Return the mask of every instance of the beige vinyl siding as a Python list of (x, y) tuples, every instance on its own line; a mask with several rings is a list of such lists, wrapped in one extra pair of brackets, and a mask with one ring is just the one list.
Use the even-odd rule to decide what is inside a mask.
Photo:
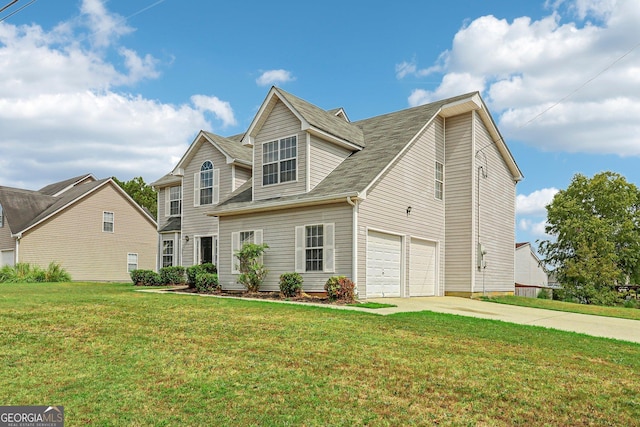
[(232, 191), (234, 191), (242, 185), (252, 177), (252, 171), (250, 168), (246, 168), (237, 166), (234, 166), (235, 171), (235, 175), (234, 184)]
[(11, 237), (11, 233), (7, 218), (4, 216), (4, 223), (3, 227), (0, 227), (0, 250), (11, 250), (15, 249), (15, 238)]
[(515, 250), (515, 282), (519, 284), (539, 286), (548, 286), (548, 277), (543, 268), (539, 265), (539, 261), (533, 254), (530, 246), (523, 246)]
[(476, 165), (475, 169), (484, 164), (484, 155), (487, 161), (487, 178), (480, 177), (479, 206), (479, 228), (478, 233), (480, 240), (487, 252), (485, 256), (486, 268), (476, 274), (474, 292), (514, 292), (515, 236), (515, 183), (509, 170), (488, 132), (481, 119), (474, 113), (476, 149), (482, 149), (483, 154), (476, 156)]
[(269, 272), (260, 290), (269, 291), (279, 291), (278, 283), (280, 274), (295, 271), (295, 228), (298, 226), (334, 223), (335, 272), (331, 273), (317, 272), (301, 273), (304, 280), (303, 287), (306, 292), (324, 292), (324, 285), (327, 279), (334, 275), (343, 275), (351, 277), (352, 260), (352, 207), (346, 202), (316, 207), (294, 208), (278, 211), (228, 217), (222, 217), (220, 221), (220, 260), (218, 272), (223, 289), (243, 289), (242, 285), (236, 283), (237, 275), (231, 274), (232, 233), (241, 231), (262, 230), (264, 243), (270, 245), (263, 257), (263, 261)]
[(311, 160), (310, 169), (310, 191), (317, 185), (345, 159), (352, 153), (351, 151), (311, 135), (310, 142), (310, 156)]
[[(367, 229), (371, 229), (405, 236), (403, 252), (404, 271), (402, 288), (405, 295), (409, 295), (410, 283), (408, 283), (411, 238), (427, 240), (437, 242), (443, 242), (445, 237), (445, 210), (444, 201), (435, 199), (434, 185), (436, 153), (442, 153), (443, 123), (441, 118), (437, 118), (368, 192), (366, 200), (360, 203), (358, 221), (358, 292), (361, 297), (366, 296), (366, 252)], [(444, 279), (443, 268), (439, 268), (438, 280), (436, 294), (441, 294), (444, 287)], [(444, 260), (444, 245), (440, 244), (439, 261)], [(410, 205), (412, 210), (408, 216), (407, 209)], [(436, 150), (438, 143), (441, 147)]]
[[(301, 131), (301, 123), (298, 119), (281, 101), (277, 101), (259, 132), (255, 137), (254, 150), (254, 199), (259, 200), (295, 194), (305, 193), (306, 187), (305, 181), (306, 177), (306, 132)], [(280, 184), (280, 183), (262, 187), (262, 144), (268, 142), (292, 136), (297, 135), (297, 180)]]
[(446, 255), (445, 262), (446, 292), (471, 292), (475, 267), (474, 252), (475, 239), (474, 234), (475, 213), (474, 206), (475, 195), (474, 190), (474, 151), (472, 135), (472, 114), (468, 114), (447, 118), (445, 122), (445, 185), (446, 237), (444, 248)]
[[(181, 257), (183, 266), (190, 266), (194, 264), (194, 236), (213, 236), (218, 234), (218, 219), (205, 215), (214, 205), (208, 205), (194, 206), (194, 174), (199, 173), (203, 163), (208, 160), (212, 162), (214, 169), (220, 169), (219, 178), (219, 199), (222, 200), (228, 196), (232, 190), (232, 165), (226, 163), (226, 157), (206, 140), (195, 151), (191, 159), (185, 167), (183, 181), (182, 232), (183, 240)], [(189, 242), (184, 238), (189, 235)]]
[[(138, 253), (138, 268), (156, 270), (157, 234), (155, 224), (151, 221), (111, 185), (108, 184), (24, 234), (20, 242), (19, 261), (41, 266), (45, 268), (53, 261), (61, 264), (71, 275), (74, 281), (130, 281), (130, 276), (127, 270), (127, 253)], [(102, 232), (104, 211), (114, 212), (114, 232)]]

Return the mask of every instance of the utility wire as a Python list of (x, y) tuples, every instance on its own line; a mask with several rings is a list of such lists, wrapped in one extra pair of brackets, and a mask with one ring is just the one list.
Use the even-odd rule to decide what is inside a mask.
[[(16, 14), (24, 9), (37, 1), (38, 0), (31, 0), (30, 2), (21, 7), (9, 14), (4, 17), (0, 18), (0, 22), (1, 22), (12, 16)], [(19, 0), (16, 0), (11, 3), (3, 8), (2, 10), (3, 10), (12, 5), (13, 4), (14, 4)]]
[(14, 4), (18, 2), (20, 0), (12, 0), (11, 2), (1, 8), (0, 7), (0, 12), (1, 12), (10, 7)]

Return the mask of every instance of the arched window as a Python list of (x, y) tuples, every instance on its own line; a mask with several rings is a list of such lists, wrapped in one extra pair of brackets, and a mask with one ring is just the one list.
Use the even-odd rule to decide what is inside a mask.
[(206, 161), (201, 164), (200, 172), (196, 172), (194, 178), (194, 206), (218, 204), (219, 196), (219, 170), (214, 168), (212, 161)]
[(208, 204), (212, 204), (213, 198), (213, 164), (209, 161), (205, 161), (202, 165), (200, 171), (200, 204), (204, 205)]

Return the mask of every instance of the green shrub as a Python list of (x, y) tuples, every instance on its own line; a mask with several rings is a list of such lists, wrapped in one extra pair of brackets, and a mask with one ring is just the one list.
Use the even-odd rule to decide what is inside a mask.
[(182, 285), (186, 283), (185, 268), (181, 266), (170, 266), (161, 268), (159, 272), (162, 284), (165, 285)]
[(324, 288), (327, 293), (327, 295), (331, 301), (338, 301), (348, 303), (353, 303), (355, 300), (355, 283), (344, 276), (332, 276), (326, 281)]
[(137, 270), (133, 270), (130, 274), (133, 283), (137, 286), (155, 286), (162, 285), (161, 275), (151, 270), (143, 270), (139, 269)]
[(186, 268), (187, 281), (187, 285), (191, 288), (196, 288), (196, 277), (198, 273), (204, 273), (217, 274), (217, 268), (214, 264), (210, 263), (206, 263), (202, 264), (198, 264)]
[(284, 273), (280, 275), (279, 285), (280, 291), (285, 297), (293, 297), (299, 294), (302, 290), (302, 286), (303, 280), (302, 276), (298, 273)]
[(0, 270), (0, 282), (15, 283), (53, 282), (70, 281), (71, 279), (70, 275), (58, 264), (51, 262), (46, 270), (36, 265), (33, 266), (27, 263), (18, 263), (14, 266), (5, 265)]
[(237, 279), (239, 283), (243, 284), (248, 292), (258, 292), (261, 285), (265, 278), (268, 271), (263, 264), (260, 263), (259, 260), (263, 253), (269, 246), (266, 244), (258, 244), (248, 243), (243, 246), (241, 250), (236, 252), (236, 256), (238, 257), (240, 274)]
[(537, 294), (537, 298), (540, 299), (550, 299), (550, 293), (551, 291), (547, 289), (540, 289)]
[(221, 291), (221, 287), (219, 283), (218, 275), (215, 273), (201, 272), (196, 275), (195, 287), (198, 292), (203, 293), (213, 293)]

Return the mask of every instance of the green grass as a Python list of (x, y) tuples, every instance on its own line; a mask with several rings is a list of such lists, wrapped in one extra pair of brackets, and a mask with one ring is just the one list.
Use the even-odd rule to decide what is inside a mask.
[(356, 302), (358, 303), (348, 304), (346, 305), (351, 306), (363, 308), (374, 309), (386, 308), (397, 307), (397, 306), (398, 305), (375, 302)]
[(535, 298), (530, 298), (514, 296), (498, 296), (494, 297), (484, 297), (483, 300), (498, 303), (528, 307), (538, 308), (568, 312), (613, 317), (635, 320), (640, 320), (640, 309), (620, 307), (613, 307), (581, 304), (551, 300)]
[(385, 316), (346, 310), (197, 296), (135, 292), (130, 284), (0, 284), (0, 405), (64, 405), (67, 425), (111, 425), (136, 426), (213, 425), (395, 426), (400, 425), (636, 425), (640, 416), (640, 345), (521, 325), (427, 312)]

